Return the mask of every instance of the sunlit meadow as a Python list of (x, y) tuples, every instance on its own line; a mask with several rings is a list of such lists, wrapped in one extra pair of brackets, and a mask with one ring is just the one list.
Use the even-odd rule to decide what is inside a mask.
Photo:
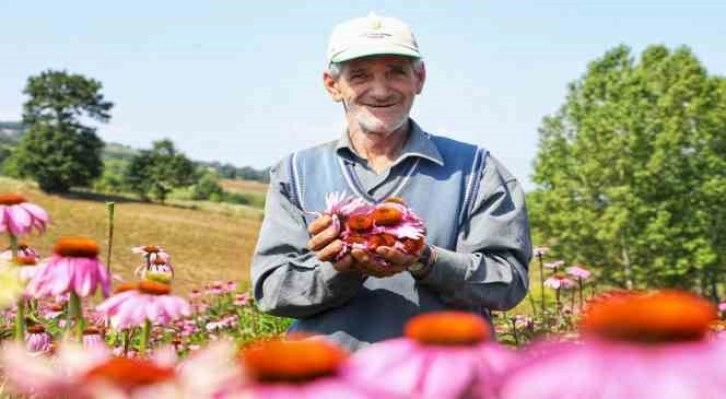
[[(412, 319), (401, 338), (385, 341), (351, 355), (327, 341), (298, 336), (281, 339), (290, 321), (258, 313), (246, 279), (261, 217), (253, 210), (233, 211), (223, 208), (149, 204), (115, 197), (112, 224), (107, 199), (89, 195), (72, 197), (46, 196), (23, 182), (0, 180), (0, 229), (7, 238), (0, 266), (0, 312), (2, 397), (65, 398), (223, 398), (256, 397), (436, 398), (667, 397), (690, 398), (715, 397), (726, 389), (721, 377), (726, 373), (726, 340), (723, 333), (726, 304), (718, 305), (684, 292), (616, 292), (598, 288), (597, 274), (585, 265), (552, 258), (548, 247), (535, 248), (531, 270), (531, 293), (514, 311), (493, 313), (493, 328), (480, 317), (458, 312), (433, 313)], [(335, 214), (346, 207), (331, 206), (325, 212)], [(704, 365), (685, 370), (683, 363)]]

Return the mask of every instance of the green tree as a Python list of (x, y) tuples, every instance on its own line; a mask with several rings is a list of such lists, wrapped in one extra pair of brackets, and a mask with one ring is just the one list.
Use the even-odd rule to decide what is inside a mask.
[(650, 46), (636, 60), (625, 45), (611, 50), (590, 64), (585, 75), (570, 85), (565, 103), (556, 114), (545, 118), (540, 129), (540, 140), (533, 179), (539, 186), (529, 197), (533, 224), (540, 235), (554, 238), (550, 243), (562, 256), (575, 261), (586, 261), (599, 268), (607, 281), (624, 286), (662, 286), (698, 288), (714, 297), (718, 296), (716, 285), (724, 269), (726, 257), (726, 163), (726, 84), (722, 77), (710, 76), (690, 50), (684, 47), (672, 51), (662, 46)]
[(182, 153), (177, 150), (171, 140), (164, 139), (153, 143), (151, 150), (143, 150), (132, 159), (126, 171), (124, 180), (129, 188), (145, 199), (152, 197), (163, 203), (172, 189), (192, 185), (196, 179), (194, 174), (195, 170), (192, 162)]
[(30, 177), (37, 181), (41, 189), (47, 192), (65, 193), (73, 186), (89, 186), (91, 182), (101, 174), (103, 166), (101, 158), (103, 142), (96, 134), (94, 128), (81, 124), (80, 118), (88, 118), (101, 122), (107, 122), (110, 118), (111, 102), (105, 100), (101, 92), (102, 86), (100, 82), (81, 75), (60, 71), (49, 70), (29, 78), (23, 93), (30, 97), (24, 104), (23, 122), (27, 129), (8, 161), (11, 165), (9, 169), (22, 176)]
[(224, 198), (224, 191), (220, 183), (219, 177), (214, 169), (210, 169), (203, 173), (201, 177), (194, 186), (192, 194), (192, 199), (197, 200), (205, 200), (222, 201)]

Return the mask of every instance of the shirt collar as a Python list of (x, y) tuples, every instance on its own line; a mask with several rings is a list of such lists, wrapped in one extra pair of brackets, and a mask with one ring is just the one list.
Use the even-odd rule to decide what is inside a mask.
[[(403, 148), (398, 158), (394, 164), (397, 164), (407, 157), (416, 157), (423, 158), (442, 166), (444, 165), (444, 160), (432, 138), (432, 134), (423, 131), (415, 121), (409, 118), (410, 124), (410, 135)], [(337, 142), (335, 149), (338, 154), (352, 161), (363, 159), (354, 151), (350, 138), (346, 129)]]

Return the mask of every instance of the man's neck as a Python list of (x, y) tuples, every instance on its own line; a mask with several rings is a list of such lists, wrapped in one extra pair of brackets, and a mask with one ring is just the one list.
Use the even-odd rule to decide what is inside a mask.
[(353, 148), (358, 155), (367, 160), (372, 169), (378, 174), (394, 163), (398, 157), (409, 135), (409, 121), (399, 129), (389, 134), (380, 134), (372, 132), (365, 132), (357, 130), (349, 130), (348, 133)]

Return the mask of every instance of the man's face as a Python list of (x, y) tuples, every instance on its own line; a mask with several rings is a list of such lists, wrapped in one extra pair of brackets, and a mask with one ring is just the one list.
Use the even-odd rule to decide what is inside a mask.
[(340, 76), (334, 80), (327, 72), (323, 77), (326, 88), (334, 100), (344, 102), (349, 129), (359, 129), (364, 133), (371, 133), (389, 135), (400, 129), (407, 121), (415, 96), (421, 92), (425, 78), (425, 69), (415, 71), (410, 58), (399, 56), (375, 56), (347, 61), (342, 66)]

